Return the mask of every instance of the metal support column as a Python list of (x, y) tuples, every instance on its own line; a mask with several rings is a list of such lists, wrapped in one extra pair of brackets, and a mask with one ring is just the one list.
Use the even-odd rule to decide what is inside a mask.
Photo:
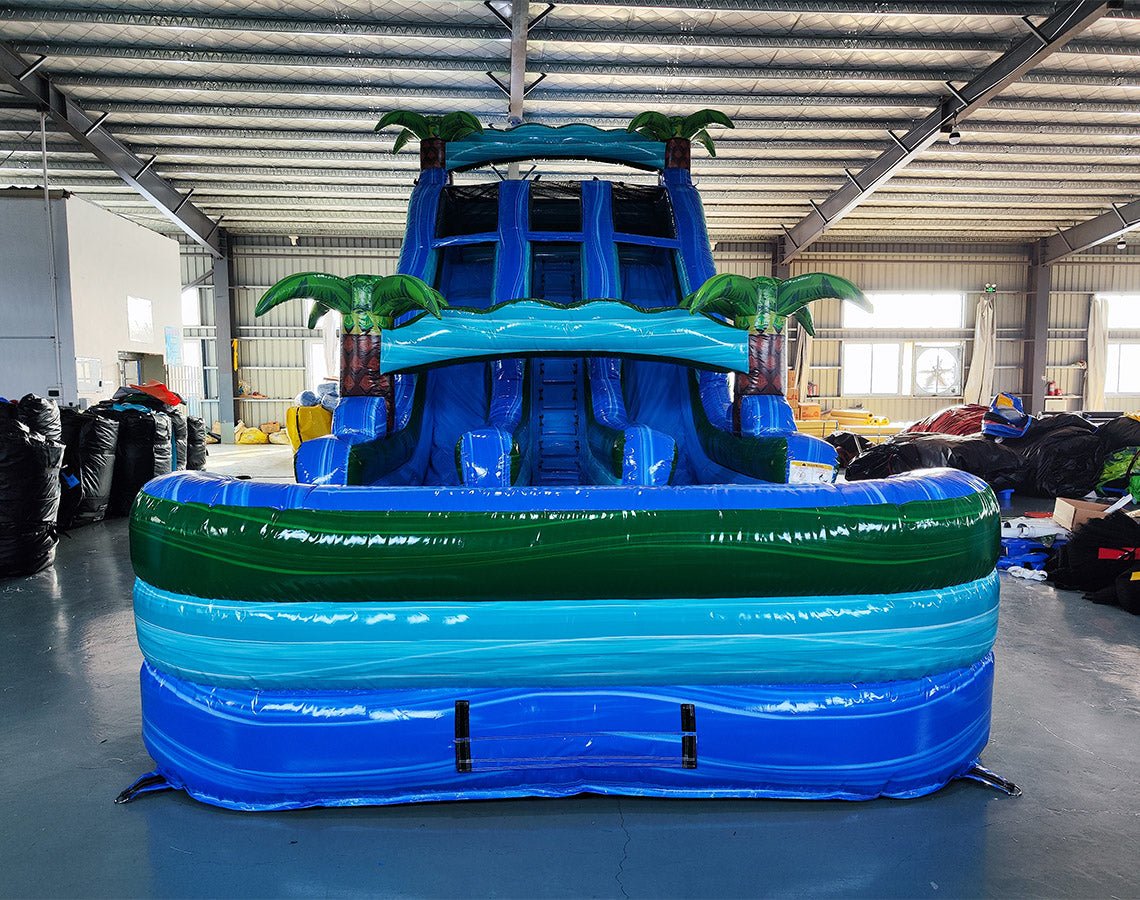
[(1029, 413), (1038, 414), (1045, 409), (1049, 306), (1052, 278), (1051, 266), (1043, 261), (1045, 249), (1043, 240), (1031, 248), (1027, 314), (1028, 332), (1024, 360), (1024, 391)]
[(215, 350), (217, 365), (218, 409), (217, 417), (221, 423), (221, 439), (223, 443), (233, 443), (235, 439), (234, 431), (237, 420), (236, 398), (237, 394), (237, 373), (233, 365), (234, 355), (233, 342), (236, 336), (236, 329), (232, 289), (233, 277), (232, 253), (228, 234), (220, 228), (217, 240), (221, 255), (213, 260), (213, 274), (215, 334)]

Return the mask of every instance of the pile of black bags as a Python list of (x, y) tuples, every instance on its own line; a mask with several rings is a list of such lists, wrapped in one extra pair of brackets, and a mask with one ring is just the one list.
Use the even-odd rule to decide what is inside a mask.
[(1111, 421), (1100, 428), (1078, 415), (1061, 414), (1032, 420), (1024, 437), (996, 439), (980, 433), (965, 435), (904, 432), (883, 444), (871, 448), (849, 463), (846, 475), (850, 481), (884, 477), (923, 468), (945, 466), (962, 470), (982, 478), (996, 491), (1011, 489), (1025, 495), (1041, 497), (1083, 497), (1096, 487), (1107, 455), (1123, 446), (1140, 445), (1140, 422), (1124, 417)]
[(58, 537), (56, 521), (61, 496), (60, 475), (64, 447), (59, 439), (61, 434), (59, 413), (54, 403), (29, 395), (18, 403), (0, 403), (0, 577), (27, 575), (41, 571), (53, 564)]

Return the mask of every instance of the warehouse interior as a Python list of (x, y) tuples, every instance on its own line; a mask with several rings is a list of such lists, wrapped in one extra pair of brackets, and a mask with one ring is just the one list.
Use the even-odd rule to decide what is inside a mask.
[[(119, 432), (168, 407), (166, 472), (200, 444), (203, 470), (257, 485), (313, 481), (296, 466), (307, 409), (332, 433), (347, 328), (300, 302), (264, 308), (267, 292), (297, 274), (404, 276), (426, 139), (394, 151), (397, 130), (376, 125), (389, 111), (472, 114), (485, 135), (519, 127), (588, 125), (621, 135), (643, 111), (681, 117), (714, 108), (731, 122), (706, 126), (716, 153), (695, 141), (690, 165), (716, 273), (787, 280), (824, 272), (859, 287), (872, 312), (824, 292), (811, 309), (815, 327), (788, 323), (784, 390), (799, 434), (854, 442), (838, 484), (944, 466), (975, 475), (1001, 525), (1000, 600), (991, 724), (981, 763), (1007, 791), (960, 776), (932, 794), (850, 801), (595, 791), (570, 796), (522, 790), (488, 799), (253, 812), (210, 805), (179, 791), (113, 801), (156, 763), (143, 739), (133, 587), (139, 567), (137, 493), (157, 470), (112, 490), (105, 518), (77, 497), (67, 526), (55, 527), (69, 463), (61, 445), (51, 528), (35, 523), (41, 564), (0, 577), (4, 821), (0, 825), (0, 896), (280, 896), (306, 894), (409, 896), (1138, 896), (1134, 849), (1140, 824), (1140, 603), (1117, 584), (1140, 575), (1127, 528), (1091, 554), (1114, 567), (1101, 583), (1079, 581), (1077, 540), (1129, 512), (1140, 415), (1140, 1), (874, 2), (419, 0), (153, 0), (144, 8), (115, 0), (22, 0), (0, 8), (0, 393), (24, 444), (42, 404), (63, 409), (63, 436), (115, 402)], [(668, 181), (668, 169), (554, 154), (454, 168), (443, 189), (500, 192), (521, 179), (535, 193), (572, 182), (615, 182), (648, 191)], [(1036, 475), (998, 469), (1031, 433), (1064, 422), (1075, 440), (1025, 450)], [(28, 480), (5, 442), (0, 471), (10, 510)], [(929, 434), (947, 407), (963, 417), (912, 460), (908, 431)], [(15, 555), (21, 524), (15, 512), (1, 522), (0, 549)]]

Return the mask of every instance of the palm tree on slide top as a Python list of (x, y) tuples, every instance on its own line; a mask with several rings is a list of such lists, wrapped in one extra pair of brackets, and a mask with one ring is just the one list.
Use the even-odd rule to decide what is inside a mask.
[(712, 157), (716, 156), (714, 143), (707, 130), (710, 125), (720, 125), (727, 128), (735, 128), (732, 120), (724, 113), (711, 109), (703, 109), (686, 116), (668, 116), (655, 111), (645, 111), (634, 117), (627, 127), (627, 131), (637, 133), (654, 140), (666, 142), (666, 168), (689, 168), (691, 155), (691, 143), (695, 141), (700, 143)]
[(749, 374), (735, 374), (735, 408), (738, 414), (741, 397), (750, 394), (783, 394), (785, 332), (788, 318), (795, 319), (808, 334), (814, 336), (814, 325), (807, 304), (822, 299), (833, 298), (850, 302), (869, 312), (872, 305), (859, 288), (847, 279), (824, 273), (809, 273), (782, 280), (764, 276), (752, 278), (724, 272), (712, 277), (680, 302), (691, 313), (713, 313), (732, 319), (734, 326), (749, 331)]
[(389, 398), (389, 415), (393, 413), (391, 377), (380, 375), (380, 331), (393, 327), (395, 319), (409, 312), (424, 310), (439, 318), (441, 311), (449, 305), (440, 293), (418, 278), (408, 275), (383, 276), (360, 274), (345, 278), (331, 274), (309, 272), (289, 276), (279, 281), (266, 292), (255, 308), (255, 315), (261, 316), (282, 303), (292, 300), (312, 299), (314, 303), (307, 325), (313, 329), (327, 312), (335, 311), (343, 315), (341, 383), (341, 396), (384, 396)]
[(442, 116), (426, 116), (416, 112), (403, 110), (386, 113), (373, 130), (377, 132), (392, 126), (400, 126), (403, 130), (398, 134), (391, 153), (397, 153), (413, 138), (420, 142), (420, 155), (421, 169), (441, 169), (446, 167), (446, 142), (459, 140), (472, 134), (483, 132), (483, 126), (472, 113), (456, 111)]

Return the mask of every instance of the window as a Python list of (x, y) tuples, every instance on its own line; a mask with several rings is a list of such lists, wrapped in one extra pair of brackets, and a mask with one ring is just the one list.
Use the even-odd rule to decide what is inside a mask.
[[(1121, 338), (1134, 336), (1118, 335), (1116, 340), (1108, 341), (1105, 380), (1105, 393), (1110, 394), (1140, 394), (1140, 342), (1131, 339), (1125, 340)], [(1100, 294), (1099, 297), (1107, 301), (1108, 310), (1107, 325), (1110, 332), (1140, 331), (1140, 294)]]
[(842, 351), (842, 395), (848, 396), (885, 395), (892, 396), (934, 396), (953, 397), (961, 394), (963, 342), (925, 342), (897, 341), (893, 342), (845, 342)]
[(582, 216), (581, 187), (580, 183), (562, 184), (548, 184), (532, 183), (530, 193), (529, 230), (533, 232), (549, 232), (576, 233), (582, 231)]
[(677, 306), (680, 298), (680, 290), (674, 258), (674, 250), (650, 246), (621, 243), (617, 245), (617, 251), (622, 300), (643, 309), (657, 309)]
[(1111, 330), (1140, 330), (1140, 294), (1101, 294), (1100, 297), (1108, 301), (1108, 320), (1107, 327)]
[(896, 395), (900, 393), (900, 376), (901, 344), (895, 343), (844, 343), (843, 348), (842, 391), (843, 395), (866, 395), (877, 394)]
[(446, 237), (487, 233), (496, 231), (498, 227), (498, 184), (482, 184), (480, 185), (450, 186), (444, 188), (441, 194), (437, 223), (437, 237)]
[(675, 230), (671, 206), (666, 190), (660, 187), (649, 187), (614, 184), (612, 189), (613, 222), (616, 233), (665, 238), (675, 238)]
[(873, 307), (873, 312), (869, 313), (845, 302), (842, 308), (842, 327), (853, 329), (882, 329), (903, 330), (926, 329), (961, 329), (964, 325), (964, 295), (960, 293), (868, 293), (868, 297)]
[(1110, 342), (1107, 346), (1107, 357), (1105, 391), (1109, 394), (1140, 394), (1140, 343)]
[(201, 327), (201, 312), (198, 289), (194, 287), (183, 290), (181, 294), (181, 300), (182, 326), (187, 327)]
[(551, 242), (531, 244), (531, 286), (530, 293), (534, 298), (553, 303), (568, 304), (581, 301), (583, 293), (581, 255), (580, 244)]
[(447, 246), (440, 249), (440, 263), (435, 286), (447, 299), (450, 306), (484, 309), (493, 304), (492, 296), (496, 245), (491, 243), (478, 243)]

